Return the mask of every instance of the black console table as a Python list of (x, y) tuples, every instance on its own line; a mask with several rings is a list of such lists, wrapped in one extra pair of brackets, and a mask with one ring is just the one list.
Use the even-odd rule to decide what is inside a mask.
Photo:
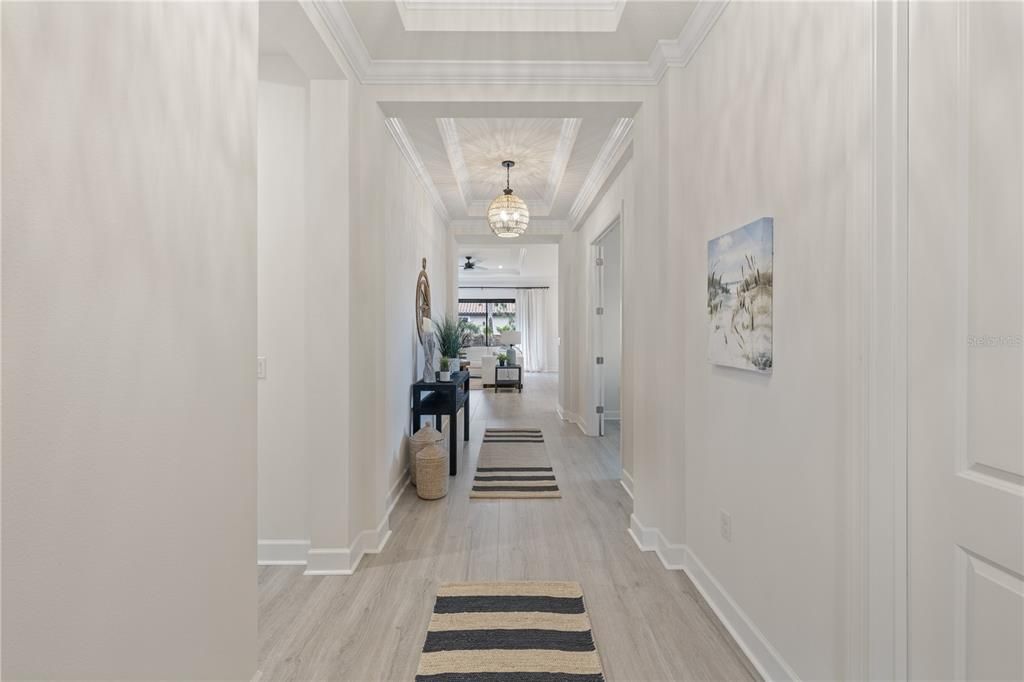
[(436, 381), (430, 382), (418, 381), (412, 385), (412, 434), (420, 428), (422, 416), (433, 416), (435, 420), (435, 428), (441, 429), (441, 417), (445, 415), (449, 416), (450, 438), (449, 470), (451, 476), (457, 475), (457, 433), (458, 429), (457, 416), (459, 409), (464, 409), (464, 441), (470, 441), (470, 375), (468, 371), (451, 372), (451, 380), (447, 382)]

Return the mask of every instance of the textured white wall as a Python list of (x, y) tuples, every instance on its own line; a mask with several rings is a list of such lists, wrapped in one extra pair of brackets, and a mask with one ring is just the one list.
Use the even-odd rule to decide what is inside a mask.
[(249, 679), (256, 670), (256, 384), (255, 380), (257, 5), (247, 3), (4, 3), (3, 12), (3, 469), (3, 674), (4, 678)]
[(260, 540), (309, 540), (306, 396), (306, 152), (309, 82), (289, 56), (260, 57), (258, 140), (258, 354), (267, 358), (269, 374), (258, 383), (258, 536)]
[[(643, 524), (662, 528), (671, 542), (684, 541), (796, 673), (804, 679), (839, 679), (845, 673), (847, 534), (845, 470), (848, 457), (848, 342), (861, 331), (847, 327), (847, 268), (860, 266), (846, 252), (847, 239), (870, 224), (871, 132), (871, 4), (856, 3), (730, 3), (688, 68), (671, 71), (662, 85), (667, 113), (663, 125), (667, 148), (661, 254), (666, 290), (672, 294), (654, 337), (683, 341), (667, 364), (670, 384), (658, 387), (666, 446), (635, 451), (651, 461), (640, 473), (659, 476), (637, 487), (657, 493), (658, 503), (644, 509)], [(763, 216), (775, 217), (774, 372), (770, 377), (710, 365), (707, 360), (706, 241)], [(732, 514), (732, 543), (719, 536), (719, 513), (723, 509)], [(681, 452), (685, 461), (683, 473), (675, 467)]]
[[(846, 343), (861, 330), (849, 328), (846, 285), (853, 263), (846, 244), (870, 223), (871, 133), (871, 5), (856, 3), (732, 3), (727, 8), (686, 69), (669, 69), (655, 96), (646, 100), (634, 126), (634, 159), (596, 204), (580, 230), (563, 238), (560, 251), (562, 360), (560, 404), (591, 424), (592, 356), (586, 327), (592, 305), (590, 244), (627, 203), (623, 237), (623, 467), (634, 476), (635, 516), (644, 527), (658, 530), (668, 545), (687, 546), (798, 676), (807, 679), (842, 679), (846, 669), (847, 510), (849, 357)], [(706, 241), (762, 216), (775, 217), (775, 371), (771, 377), (711, 366), (707, 360)], [(733, 539), (727, 543), (719, 534), (719, 510), (731, 513)]]

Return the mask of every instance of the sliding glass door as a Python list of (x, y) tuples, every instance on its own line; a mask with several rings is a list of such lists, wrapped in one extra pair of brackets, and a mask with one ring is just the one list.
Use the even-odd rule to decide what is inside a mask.
[(517, 329), (516, 324), (516, 304), (514, 299), (498, 299), (468, 298), (459, 300), (459, 316), (468, 326), (473, 335), (472, 346), (493, 346), (502, 345), (501, 336), (504, 332)]

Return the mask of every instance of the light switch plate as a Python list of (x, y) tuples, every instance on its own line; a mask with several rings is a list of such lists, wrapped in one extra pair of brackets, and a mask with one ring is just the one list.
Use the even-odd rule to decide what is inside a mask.
[(265, 380), (267, 377), (267, 360), (265, 356), (257, 356), (257, 379), (261, 380)]

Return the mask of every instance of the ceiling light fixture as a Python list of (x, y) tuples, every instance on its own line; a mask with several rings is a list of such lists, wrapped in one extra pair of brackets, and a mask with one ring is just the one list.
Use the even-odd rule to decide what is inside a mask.
[(529, 222), (529, 211), (525, 202), (514, 194), (510, 186), (510, 169), (515, 165), (515, 161), (507, 160), (502, 162), (502, 166), (506, 169), (507, 177), (506, 187), (501, 194), (493, 200), (489, 207), (487, 216), (490, 227), (496, 236), (503, 238), (516, 238), (525, 233)]

